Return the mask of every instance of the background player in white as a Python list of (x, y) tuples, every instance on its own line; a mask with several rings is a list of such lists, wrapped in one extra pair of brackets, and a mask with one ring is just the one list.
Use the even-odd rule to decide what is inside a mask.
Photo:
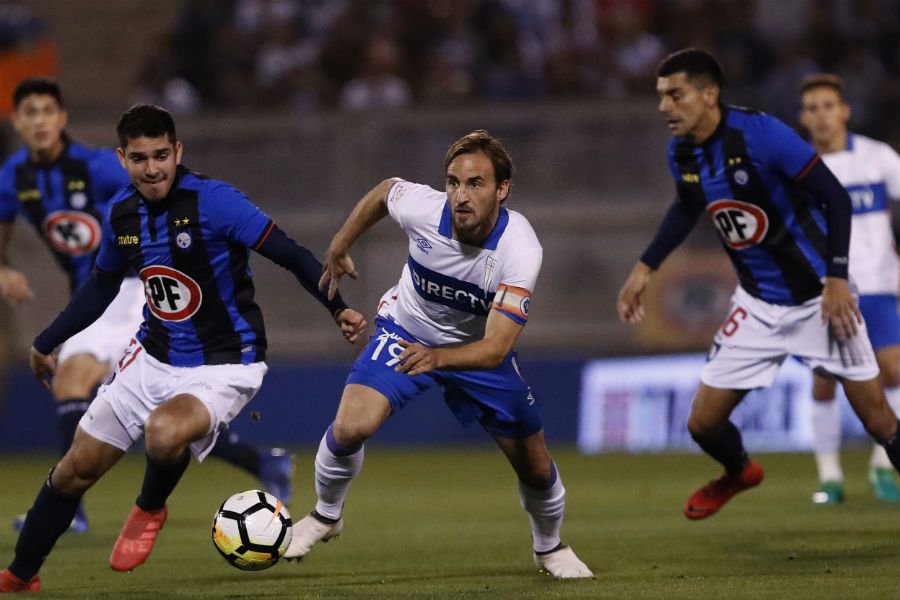
[(409, 258), (397, 286), (385, 294), (379, 307), (375, 333), (351, 370), (334, 422), (324, 435), (315, 460), (315, 477), (318, 500), (314, 511), (294, 526), (294, 537), (285, 557), (302, 559), (316, 542), (329, 540), (342, 532), (342, 508), (350, 484), (363, 465), (363, 444), (387, 418), (424, 390), (439, 384), (444, 390), (446, 403), (464, 425), (478, 420), (501, 448), (517, 474), (521, 501), (532, 522), (534, 562), (556, 577), (592, 577), (592, 573), (560, 539), (566, 492), (545, 444), (537, 402), (518, 370), (513, 347), (527, 319), (529, 302), (542, 261), (542, 249), (528, 221), (522, 215), (502, 207), (509, 194), (513, 165), (502, 145), (485, 131), (475, 131), (454, 142), (444, 158), (446, 193), (398, 179), (386, 179), (362, 198), (330, 244), (320, 285), (334, 295), (341, 275), (357, 276), (348, 252), (356, 239), (389, 213), (409, 237)]
[[(847, 131), (850, 109), (845, 99), (842, 79), (832, 74), (817, 74), (805, 78), (800, 85), (801, 105), (800, 122), (809, 132), (812, 144), (825, 163), (847, 190), (853, 203), (852, 231), (849, 258), (849, 272), (859, 291), (859, 307), (867, 324), (868, 334), (874, 348), (886, 397), (894, 412), (900, 412), (900, 314), (898, 310), (898, 293), (900, 289), (900, 263), (895, 248), (891, 217), (891, 203), (900, 198), (900, 156), (887, 144)], [(840, 405), (835, 401), (836, 381), (822, 373), (814, 373), (812, 416), (813, 446), (822, 488), (812, 497), (815, 503), (830, 504), (843, 502), (843, 474), (839, 455), (841, 439)], [(871, 457), (869, 477), (877, 499), (896, 502), (900, 497), (892, 466), (883, 447), (875, 443)]]

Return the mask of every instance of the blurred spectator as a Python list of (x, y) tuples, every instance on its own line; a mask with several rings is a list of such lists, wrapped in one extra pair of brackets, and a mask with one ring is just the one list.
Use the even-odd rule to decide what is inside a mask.
[(360, 76), (346, 83), (341, 93), (340, 107), (352, 110), (387, 109), (399, 108), (409, 105), (412, 99), (409, 87), (399, 75), (399, 59), (396, 45), (392, 40), (382, 37), (376, 37), (369, 42), (365, 56), (365, 63)]
[[(146, 57), (136, 79), (133, 97), (134, 102), (154, 104), (165, 108), (176, 115), (184, 115), (193, 113), (201, 108), (201, 100), (199, 92), (184, 78), (177, 76), (171, 52), (155, 52)], [(152, 46), (157, 49), (169, 47), (168, 38), (165, 36)]]

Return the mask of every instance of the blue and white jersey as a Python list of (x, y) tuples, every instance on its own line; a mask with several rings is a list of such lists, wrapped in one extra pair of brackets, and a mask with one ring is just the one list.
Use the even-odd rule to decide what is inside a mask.
[(254, 299), (255, 290), (248, 262), (249, 250), (258, 248), (274, 227), (274, 222), (240, 192), (226, 183), (206, 178), (179, 167), (170, 194), (160, 202), (147, 203), (132, 185), (120, 191), (110, 202), (96, 265), (104, 271), (120, 272), (131, 266), (144, 283), (146, 298), (144, 319), (136, 338), (150, 355), (160, 361), (174, 366), (189, 367), (214, 364), (249, 364), (265, 360), (266, 340), (262, 314)]
[(68, 276), (72, 291), (90, 275), (101, 238), (101, 221), (109, 201), (116, 192), (130, 182), (114, 151), (106, 148), (93, 149), (66, 139), (64, 149), (56, 160), (46, 165), (29, 160), (27, 148), (20, 149), (5, 162), (0, 170), (0, 222), (12, 222), (20, 212), (29, 220)]
[(720, 239), (736, 270), (741, 286), (752, 296), (773, 304), (790, 306), (799, 305), (821, 294), (828, 260), (828, 232), (821, 202), (805, 193), (797, 183), (819, 159), (812, 147), (792, 129), (774, 117), (758, 111), (731, 106), (723, 107), (721, 122), (711, 137), (699, 145), (684, 137), (673, 138), (669, 148), (669, 165), (678, 189), (678, 200), (709, 212), (720, 235)]
[(900, 290), (900, 260), (896, 254), (891, 218), (891, 201), (900, 199), (900, 157), (889, 145), (864, 136), (850, 133), (848, 137), (847, 148), (841, 151), (822, 155), (822, 159), (849, 193), (853, 204), (852, 230), (849, 257), (849, 272), (861, 294), (898, 294)]
[(501, 207), (498, 221), (493, 230), (480, 247), (467, 245), (452, 239), (450, 204), (446, 194), (424, 185), (398, 180), (388, 193), (387, 204), (390, 214), (409, 236), (409, 257), (398, 284), (383, 296), (378, 314), (392, 319), (413, 336), (427, 345), (438, 346), (473, 342), (483, 338), (488, 314), (493, 308), (520, 324), (526, 323), (530, 300), (542, 262), (542, 248), (530, 224), (520, 213)]

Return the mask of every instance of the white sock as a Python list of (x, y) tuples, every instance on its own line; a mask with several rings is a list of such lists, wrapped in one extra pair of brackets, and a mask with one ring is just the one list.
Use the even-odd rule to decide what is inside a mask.
[(531, 523), (533, 535), (533, 547), (535, 552), (545, 552), (553, 549), (560, 544), (560, 531), (563, 521), (565, 505), (565, 489), (554, 464), (555, 481), (548, 489), (540, 490), (529, 487), (519, 481), (519, 492), (522, 506), (528, 514)]
[(813, 400), (811, 409), (812, 433), (812, 444), (817, 464), (820, 482), (831, 481), (843, 481), (843, 473), (840, 462), (841, 430), (840, 406), (836, 400)]
[(315, 485), (318, 498), (315, 509), (320, 515), (335, 520), (340, 518), (345, 498), (353, 479), (361, 470), (364, 458), (364, 451), (363, 446), (351, 454), (343, 454), (337, 455), (330, 449), (326, 440), (330, 437), (331, 428), (329, 428), (319, 445), (315, 460)]

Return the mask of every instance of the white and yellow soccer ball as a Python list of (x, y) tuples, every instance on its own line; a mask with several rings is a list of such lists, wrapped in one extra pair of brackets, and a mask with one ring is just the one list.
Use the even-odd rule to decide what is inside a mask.
[(212, 540), (219, 553), (234, 567), (244, 570), (261, 570), (271, 567), (283, 556), (291, 541), (292, 535), (292, 520), (287, 508), (275, 496), (259, 490), (248, 490), (231, 496), (222, 503), (213, 520), (212, 527)]

